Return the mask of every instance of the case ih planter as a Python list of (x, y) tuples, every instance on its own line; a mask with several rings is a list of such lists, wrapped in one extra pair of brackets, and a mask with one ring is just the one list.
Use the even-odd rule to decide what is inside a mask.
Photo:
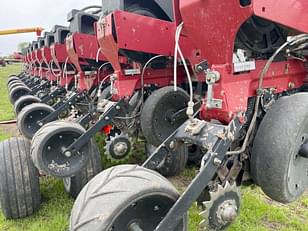
[[(107, 156), (113, 160), (124, 160), (131, 152), (131, 138), (140, 137), (146, 141), (148, 159), (141, 166), (122, 165), (103, 171), (87, 184), (77, 198), (71, 214), (70, 230), (130, 230), (187, 230), (187, 211), (195, 201), (202, 207), (203, 225), (210, 230), (221, 230), (227, 228), (236, 218), (240, 210), (240, 185), (246, 181), (251, 181), (260, 186), (269, 197), (281, 203), (293, 202), (301, 196), (307, 187), (308, 151), (308, 106), (307, 79), (308, 25), (305, 21), (308, 4), (305, 0), (285, 1), (261, 0), (231, 0), (222, 2), (195, 0), (155, 0), (147, 1), (103, 0), (100, 17), (80, 11), (73, 10), (69, 15), (70, 26), (69, 31), (61, 27), (52, 32), (56, 42), (49, 46), (48, 33), (43, 43), (40, 39), (31, 46), (25, 58), (28, 68), (26, 73), (37, 78), (23, 75), (9, 78), (9, 86), (17, 92), (10, 95), (13, 103), (24, 95), (29, 95), (29, 106), (22, 107), (19, 116), (31, 107), (40, 110), (27, 118), (30, 122), (23, 122), (32, 132), (31, 158), (36, 168), (43, 173), (63, 178), (69, 191), (76, 186), (80, 190), (80, 180), (86, 166), (97, 162), (92, 138), (99, 130), (107, 133)], [(167, 176), (178, 174), (185, 166), (188, 158), (192, 162), (201, 162), (200, 170), (182, 195), (160, 174)], [(47, 114), (32, 101), (44, 99), (59, 89), (64, 90), (58, 95), (62, 102), (46, 104), (52, 99), (38, 105), (53, 108)], [(53, 121), (69, 109), (72, 121)], [(33, 211), (7, 216), (14, 218), (30, 215)], [(33, 99), (34, 92), (38, 89), (44, 96)], [(31, 205), (36, 208), (35, 200)], [(76, 113), (72, 117), (72, 108)], [(14, 140), (7, 142), (22, 142)]]
[[(111, 61), (117, 75), (116, 80), (121, 79), (120, 67), (117, 54), (121, 52), (131, 59), (141, 61), (154, 55), (168, 55), (165, 50), (172, 39), (182, 63), (188, 62), (189, 74), (193, 79), (201, 81), (207, 86), (200, 111), (193, 110), (192, 99), (189, 103), (187, 112), (189, 119), (165, 139), (141, 167), (128, 165), (118, 166), (107, 170), (95, 177), (83, 190), (75, 203), (71, 217), (71, 230), (187, 230), (186, 214), (193, 202), (198, 201), (203, 209), (204, 225), (213, 230), (224, 229), (233, 222), (240, 210), (239, 186), (249, 176), (274, 200), (284, 203), (292, 202), (301, 196), (308, 184), (307, 171), (307, 103), (308, 95), (305, 91), (307, 40), (308, 24), (298, 19), (307, 17), (305, 10), (308, 5), (305, 1), (265, 1), (261, 0), (247, 1), (230, 0), (226, 2), (193, 0), (139, 2), (139, 11), (144, 13), (144, 9), (154, 12), (162, 6), (161, 15), (168, 16), (167, 12), (173, 9), (173, 17), (155, 19), (152, 15), (142, 16), (127, 12), (131, 2), (125, 1), (103, 1), (103, 11), (106, 15), (98, 22), (98, 40), (107, 59)], [(196, 145), (203, 154), (202, 165), (199, 172), (183, 194), (179, 195), (172, 185), (165, 179), (151, 170), (164, 163), (168, 163), (170, 154), (179, 158), (183, 145)], [(154, 145), (156, 130), (148, 131), (146, 126), (142, 126), (144, 135)], [(115, 95), (125, 92), (115, 81)], [(112, 108), (104, 116), (105, 120), (117, 110)], [(155, 114), (163, 110), (157, 110), (149, 120), (155, 125)], [(165, 96), (165, 91), (157, 95), (152, 94), (158, 98)], [(161, 104), (153, 104), (154, 108), (161, 108)], [(121, 33), (128, 35), (124, 41)], [(73, 147), (78, 150), (78, 141)], [(286, 13), (292, 17), (283, 17)], [(166, 30), (169, 21), (170, 25)]]

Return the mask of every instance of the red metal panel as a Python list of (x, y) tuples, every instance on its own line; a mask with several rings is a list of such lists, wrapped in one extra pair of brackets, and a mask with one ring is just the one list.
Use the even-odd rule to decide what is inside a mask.
[[(214, 86), (214, 94), (215, 98), (223, 100), (223, 109), (207, 110), (204, 104), (201, 114), (201, 118), (208, 120), (213, 119), (217, 119), (228, 124), (238, 112), (246, 112), (248, 103), (248, 98), (256, 96), (256, 91), (258, 87), (259, 76), (264, 66), (266, 61), (258, 61), (256, 64), (256, 70), (238, 75), (234, 75), (230, 73), (230, 65), (214, 65), (212, 69), (219, 71), (221, 75), (221, 80)], [(273, 63), (264, 79), (263, 86), (265, 88), (274, 88), (276, 93), (280, 93), (284, 91), (298, 88), (303, 85), (305, 79), (307, 74), (306, 68), (305, 68), (303, 63), (295, 60), (293, 60), (286, 62), (281, 62)]]
[[(79, 58), (82, 58), (96, 60), (96, 56), (99, 48), (97, 41), (96, 36), (84, 34), (76, 33), (73, 34), (73, 35), (75, 50)], [(106, 60), (104, 56), (100, 53), (99, 58), (100, 61), (104, 61)]]
[(66, 49), (66, 48), (65, 44), (60, 44), (56, 43), (51, 46), (51, 53), (54, 60), (56, 63), (56, 59), (59, 63), (64, 63), (66, 60), (68, 56)]
[[(139, 73), (138, 75), (126, 76), (120, 73), (116, 73), (116, 78), (117, 76), (114, 86), (116, 90), (117, 94), (114, 94), (114, 99), (130, 98), (133, 95), (134, 91), (141, 89), (141, 76)], [(154, 85), (158, 87), (170, 86), (173, 82), (173, 68), (166, 68), (164, 69), (147, 69), (144, 76), (144, 85)], [(178, 68), (178, 84), (184, 83), (185, 78), (185, 73), (183, 68)]]
[(209, 0), (180, 0), (180, 9), (184, 25), (184, 29), (187, 31), (187, 35), (196, 46), (200, 48), (200, 56), (204, 59), (208, 60), (210, 64), (219, 64), (232, 63), (233, 49), (236, 35), (241, 25), (252, 15), (252, 11), (251, 7), (244, 8), (239, 5), (239, 0), (229, 0), (225, 1)]
[(115, 11), (113, 15), (114, 15), (114, 20), (117, 33), (117, 37), (119, 48), (150, 53), (155, 54), (160, 54), (168, 56), (173, 55), (174, 51), (174, 44), (175, 30), (176, 28), (174, 23), (153, 18), (143, 16), (121, 11)]
[(46, 63), (50, 63), (50, 62), (52, 59), (51, 52), (50, 48), (46, 47), (45, 47), (41, 49), (42, 57), (45, 61)]
[(98, 21), (96, 25), (97, 27), (97, 38), (101, 51), (106, 58), (111, 64), (114, 70), (121, 70), (121, 66), (119, 60), (119, 50), (118, 45), (114, 39), (113, 34), (113, 16), (114, 15), (110, 14), (105, 17), (106, 18), (102, 18)]
[(253, 7), (255, 14), (259, 16), (267, 19), (284, 25), (289, 27), (303, 32), (308, 33), (308, 0), (253, 0)]
[(82, 70), (79, 62), (79, 58), (75, 50), (74, 41), (73, 35), (72, 35), (66, 38), (66, 47), (67, 53), (71, 62), (73, 63), (79, 73), (83, 71)]

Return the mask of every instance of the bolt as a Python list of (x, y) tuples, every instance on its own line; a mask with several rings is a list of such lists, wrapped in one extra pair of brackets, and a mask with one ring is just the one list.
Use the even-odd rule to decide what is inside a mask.
[(69, 151), (66, 151), (64, 155), (68, 158), (70, 158), (72, 155), (73, 154)]
[(228, 222), (232, 222), (236, 219), (237, 215), (236, 207), (231, 205), (228, 205), (227, 207), (223, 209), (221, 216), (224, 221)]
[(120, 110), (120, 106), (116, 106), (116, 109), (119, 110)]
[(197, 70), (199, 71), (203, 71), (203, 70), (202, 66), (198, 65), (200, 66), (197, 66)]
[(106, 115), (105, 120), (109, 120), (109, 117), (107, 116)]
[(219, 158), (214, 158), (214, 163), (216, 166), (220, 166), (222, 162)]
[(154, 207), (154, 211), (159, 211), (159, 209), (160, 209), (158, 205), (157, 205), (155, 206)]
[(173, 149), (174, 149), (176, 145), (175, 141), (171, 141), (169, 145), (170, 148)]

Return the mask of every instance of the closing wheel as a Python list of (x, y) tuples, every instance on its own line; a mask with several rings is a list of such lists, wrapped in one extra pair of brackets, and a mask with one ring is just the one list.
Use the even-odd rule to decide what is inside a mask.
[(235, 184), (231, 185), (227, 182), (225, 186), (218, 185), (217, 189), (214, 191), (210, 191), (209, 194), (210, 197), (208, 201), (203, 201), (203, 211), (199, 214), (204, 218), (200, 225), (208, 230), (224, 230), (234, 222), (237, 217), (239, 213), (240, 207), (240, 193), (239, 189)]
[(39, 103), (41, 101), (38, 97), (30, 95), (26, 95), (21, 97), (15, 102), (14, 106), (14, 110), (16, 114), (19, 114), (23, 108), (34, 103)]
[(189, 96), (183, 89), (179, 88), (175, 92), (173, 86), (169, 86), (160, 89), (154, 92), (149, 96), (144, 105), (141, 115), (141, 126), (143, 134), (148, 142), (155, 146), (158, 146), (164, 141), (179, 127), (184, 123), (187, 119), (185, 112), (177, 116), (175, 114), (182, 110), (186, 108), (189, 100)]
[(304, 192), (308, 185), (307, 171), (308, 167), (308, 155), (304, 156), (308, 141), (308, 93), (301, 93), (295, 95), (281, 98), (276, 102), (265, 116), (259, 128), (253, 144), (253, 150), (251, 158), (251, 170), (252, 176), (256, 183), (260, 185), (263, 190), (268, 196), (277, 201), (284, 203), (292, 202), (299, 198)]
[[(103, 172), (98, 175), (86, 185), (79, 195), (72, 209), (70, 221), (70, 231), (82, 231), (91, 230), (95, 231), (102, 230), (125, 231), (142, 230), (154, 230), (156, 227), (165, 216), (178, 198), (179, 194), (169, 181), (154, 171), (137, 166), (131, 165), (122, 165), (109, 169)], [(185, 215), (182, 221), (174, 231), (187, 231), (187, 216)]]
[(18, 86), (14, 88), (9, 92), (10, 100), (10, 102), (13, 104), (21, 97), (25, 95), (29, 95), (31, 91), (31, 89), (25, 86)]
[(102, 171), (102, 165), (100, 152), (97, 145), (93, 140), (92, 143), (93, 152), (91, 153), (89, 161), (86, 167), (79, 172), (74, 176), (70, 178), (64, 178), (63, 181), (65, 190), (72, 198), (76, 199), (78, 195), (84, 186), (95, 176)]
[(20, 112), (17, 117), (17, 126), (22, 135), (31, 140), (34, 135), (41, 127), (38, 123), (38, 122), (56, 110), (50, 106), (42, 103), (34, 103), (32, 104), (27, 106), (23, 108)]
[(77, 152), (75, 153), (62, 153), (67, 148), (77, 139), (83, 134), (85, 133), (85, 129), (79, 124), (72, 122), (60, 121), (56, 121), (48, 124), (42, 127), (35, 135), (32, 140), (31, 149), (31, 156), (34, 163), (37, 168), (44, 173), (53, 176), (62, 178), (71, 177), (73, 176), (83, 169), (87, 164), (90, 156), (93, 151), (92, 141), (90, 141)]
[(37, 211), (40, 205), (40, 194), (39, 175), (30, 158), (30, 142), (23, 138), (12, 138), (1, 143), (0, 144), (0, 198), (2, 211), (5, 217), (9, 219), (15, 219), (27, 217)]
[(111, 162), (118, 163), (119, 161), (123, 161), (128, 160), (132, 153), (131, 151), (132, 147), (131, 140), (128, 135), (120, 132), (118, 132), (122, 134), (115, 133), (114, 135), (109, 135), (106, 140), (105, 151), (106, 156)]

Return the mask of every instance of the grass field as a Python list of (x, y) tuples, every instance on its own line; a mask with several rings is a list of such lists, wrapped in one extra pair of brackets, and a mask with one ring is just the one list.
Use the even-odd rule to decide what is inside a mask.
[[(228, 229), (233, 231), (274, 230), (281, 230), (308, 231), (308, 195), (306, 195), (299, 201), (290, 205), (282, 205), (274, 202), (264, 195), (258, 187), (242, 187), (242, 201), (241, 214), (235, 223)], [(64, 231), (68, 230), (68, 223), (70, 212), (73, 202), (64, 191), (63, 185), (61, 181), (48, 177), (41, 178), (42, 205), (41, 209), (32, 217), (15, 221), (5, 220), (0, 211), (0, 231)], [(11, 119), (14, 117), (10, 103), (8, 102), (6, 84), (6, 79), (9, 74), (18, 72), (20, 69), (20, 65), (12, 65), (4, 68), (0, 68), (0, 121)], [(183, 191), (185, 186), (193, 177), (196, 169), (187, 169), (179, 176), (171, 179), (176, 185), (180, 191)], [(201, 220), (198, 208), (193, 206), (189, 212), (190, 222), (189, 230), (194, 231), (200, 230), (198, 225)], [(5, 133), (0, 126), (0, 141), (9, 137), (9, 134)]]

